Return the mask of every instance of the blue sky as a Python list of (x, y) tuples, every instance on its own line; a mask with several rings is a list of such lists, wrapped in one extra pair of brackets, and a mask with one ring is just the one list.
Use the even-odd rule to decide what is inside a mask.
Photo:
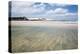
[(12, 1), (12, 8), (11, 13), (13, 17), (24, 16), (28, 17), (29, 18), (33, 18), (31, 17), (36, 18), (43, 18), (57, 20), (77, 20), (78, 18), (77, 14), (78, 16), (77, 11), (78, 13), (78, 6), (77, 5), (63, 4), (47, 3), (35, 2), (31, 2), (17, 1)]

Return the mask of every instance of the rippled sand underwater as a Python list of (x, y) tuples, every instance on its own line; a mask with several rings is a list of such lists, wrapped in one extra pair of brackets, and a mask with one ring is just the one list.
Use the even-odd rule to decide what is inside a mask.
[(73, 49), (77, 49), (78, 47), (78, 28), (62, 28), (56, 27), (52, 26), (54, 27), (40, 26), (21, 26), (23, 25), (19, 26), (21, 25), (18, 26), (14, 25), (16, 26), (12, 26), (11, 28), (11, 32), (12, 36), (11, 34), (12, 46), (12, 52), (26, 52), (41, 51), (47, 51), (60, 50)]

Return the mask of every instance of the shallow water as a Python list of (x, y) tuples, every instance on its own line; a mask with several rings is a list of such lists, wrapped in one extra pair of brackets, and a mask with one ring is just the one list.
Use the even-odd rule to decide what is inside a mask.
[(52, 50), (50, 51), (56, 50), (60, 50), (73, 49), (77, 49), (78, 47), (78, 29), (76, 28), (68, 28), (64, 29), (66, 28), (52, 27), (38, 26), (12, 26), (11, 31), (12, 37), (11, 35), (12, 39), (12, 52), (24, 52), (39, 51), (45, 51)]

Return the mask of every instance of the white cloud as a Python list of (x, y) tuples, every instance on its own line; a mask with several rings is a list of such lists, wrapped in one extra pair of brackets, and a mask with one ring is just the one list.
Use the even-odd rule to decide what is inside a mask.
[[(55, 10), (48, 10), (46, 11), (46, 9), (45, 9), (45, 4), (44, 3), (42, 3), (38, 5), (33, 5), (34, 4), (34, 2), (28, 2), (26, 3), (26, 2), (21, 2), (19, 1), (17, 2), (17, 1), (14, 1), (12, 2), (12, 13), (17, 13), (18, 14), (18, 13), (23, 15), (24, 14), (24, 15), (27, 15), (27, 14), (34, 14), (34, 13), (43, 13), (44, 15), (48, 15), (49, 14), (49, 15), (53, 15), (54, 14), (54, 15), (61, 15), (64, 14), (69, 11), (67, 9), (63, 9), (63, 8), (57, 8)], [(43, 12), (44, 12), (44, 13)], [(46, 12), (46, 13), (45, 13)]]
[(68, 5), (64, 4), (56, 4), (56, 6), (60, 7), (64, 7)]
[(29, 7), (34, 3), (32, 2), (27, 2), (27, 4), (24, 0), (23, 2), (19, 1), (12, 1), (12, 6), (15, 7), (21, 7), (26, 6), (24, 7)]
[(72, 13), (68, 11), (70, 10), (61, 8), (57, 8), (54, 10), (50, 10), (46, 12), (47, 17), (50, 16), (50, 17), (58, 20), (61, 19), (59, 20), (63, 19), (68, 20), (72, 20), (77, 19), (77, 13)]
[[(19, 2), (15, 1), (13, 2), (12, 3), (12, 13), (15, 13), (13, 14), (12, 15), (12, 16), (16, 14), (18, 14), (27, 15), (28, 13), (28, 15), (31, 14), (37, 13), (41, 13), (45, 11), (44, 6), (44, 4), (37, 5), (31, 6), (35, 3), (33, 2), (23, 2), (17, 1)], [(37, 7), (38, 7), (38, 8), (37, 9)]]
[(79, 15), (76, 13), (69, 13), (69, 12), (65, 14), (66, 16), (73, 15)]
[[(20, 16), (29, 16), (40, 17), (44, 17), (49, 19), (50, 18), (54, 19), (52, 18), (57, 19), (70, 19), (68, 18), (73, 19), (75, 19), (77, 17), (77, 13), (72, 13), (68, 11), (70, 10), (66, 9), (63, 9), (65, 8), (59, 7), (55, 8), (55, 5), (53, 5), (55, 9), (53, 10), (54, 9), (46, 10), (45, 8), (45, 4), (42, 3), (38, 5), (34, 5), (33, 6), (34, 2), (21, 2), (17, 1), (19, 2), (14, 1), (12, 4), (12, 16), (15, 16), (13, 15), (17, 16), (17, 14)], [(38, 13), (41, 13), (41, 15), (36, 14)], [(66, 6), (64, 5), (62, 5), (62, 6)], [(58, 4), (57, 6), (59, 6)], [(34, 15), (35, 14), (37, 15)], [(60, 5), (60, 6), (61, 6), (61, 5)]]
[(28, 2), (26, 3), (25, 1), (21, 2), (22, 1), (12, 1), (12, 10), (11, 10), (13, 14), (11, 15), (14, 15), (14, 13), (17, 14), (24, 14), (29, 11), (30, 12), (28, 9), (32, 10), (30, 9), (32, 8), (30, 8), (33, 3), (32, 2)]
[(45, 13), (47, 14), (54, 14), (54, 11), (52, 10), (50, 10)]
[(34, 8), (42, 8), (43, 7), (44, 9), (45, 5), (42, 3), (41, 3), (37, 5), (33, 5)]
[(63, 16), (68, 16), (73, 15), (77, 15), (77, 13), (72, 13), (67, 10), (69, 9), (57, 8), (54, 10), (50, 10), (45, 13), (48, 15), (53, 15), (60, 16), (58, 15)]
[(45, 13), (48, 15), (53, 15), (51, 14), (58, 15), (63, 15), (69, 12), (67, 11), (69, 10), (61, 8), (57, 8), (54, 10), (50, 10)]
[(54, 10), (54, 13), (60, 14), (64, 14), (68, 12), (68, 10), (66, 9), (60, 8), (58, 8)]

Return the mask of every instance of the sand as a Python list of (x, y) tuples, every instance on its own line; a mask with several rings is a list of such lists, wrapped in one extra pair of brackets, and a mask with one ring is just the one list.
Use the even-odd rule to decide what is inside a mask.
[(11, 26), (11, 32), (12, 36), (11, 34), (12, 50), (11, 48), (12, 52), (26, 52), (41, 51), (45, 51), (60, 50), (73, 49), (77, 49), (78, 47), (78, 31), (77, 26), (78, 28), (77, 23), (71, 22), (61, 22), (47, 21), (12, 21), (11, 24), (12, 28)]
[(78, 24), (74, 22), (61, 22), (57, 21), (59, 22), (53, 21), (13, 21), (11, 22), (12, 26), (41, 26), (52, 27), (65, 28), (77, 28), (78, 26)]

